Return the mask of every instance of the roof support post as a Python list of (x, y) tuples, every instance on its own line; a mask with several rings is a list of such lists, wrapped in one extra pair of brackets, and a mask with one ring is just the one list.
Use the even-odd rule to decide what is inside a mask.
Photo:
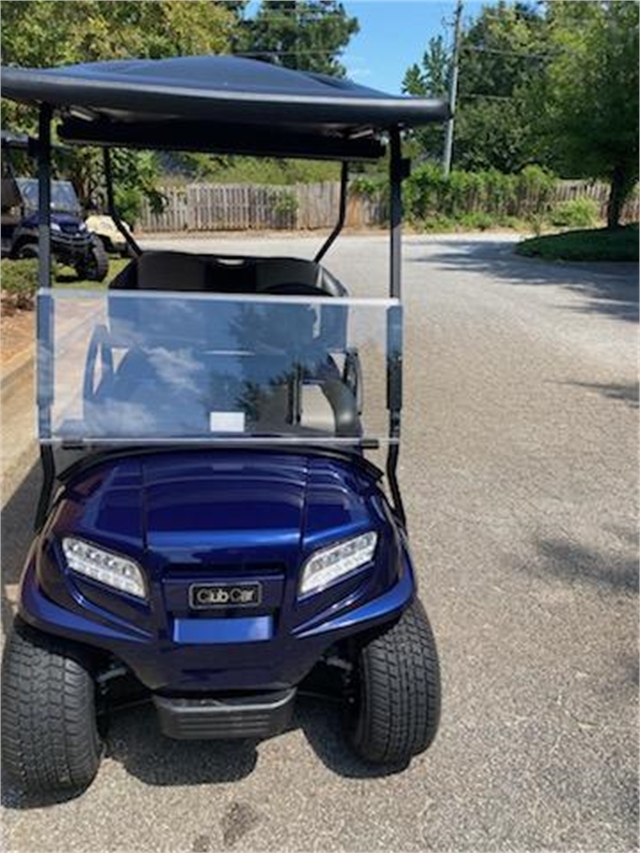
[(39, 233), (39, 288), (47, 288), (51, 287), (51, 130), (52, 110), (49, 104), (42, 104), (39, 113), (39, 123), (37, 154), (38, 158), (38, 189), (39, 209), (38, 213)]
[(390, 264), (390, 297), (401, 299), (401, 253), (402, 209), (402, 190), (403, 168), (401, 149), (401, 141), (399, 128), (395, 127), (390, 130)]
[[(39, 242), (38, 246), (39, 268), (38, 276), (40, 289), (48, 291), (51, 287), (51, 133), (52, 107), (46, 103), (40, 106), (37, 153), (38, 159), (38, 228)], [(51, 407), (53, 400), (53, 369), (52, 358), (53, 336), (53, 303), (50, 297), (40, 296), (37, 305), (37, 397), (39, 438), (51, 435)], [(36, 531), (43, 525), (49, 507), (55, 479), (55, 464), (51, 445), (40, 443), (40, 455), (43, 473), (43, 480), (36, 511), (35, 525)]]
[(124, 238), (134, 255), (138, 257), (143, 253), (139, 246), (122, 221), (116, 208), (113, 187), (113, 181), (110, 151), (109, 147), (104, 147), (103, 152), (103, 165), (106, 189), (107, 203), (108, 212), (117, 228)]
[[(389, 413), (389, 436), (390, 440), (386, 468), (394, 508), (401, 523), (406, 526), (406, 518), (397, 476), (402, 402), (402, 307), (398, 306), (390, 309), (388, 313), (387, 352), (387, 406)], [(389, 290), (391, 298), (400, 299), (401, 293), (402, 181), (405, 171), (402, 159), (400, 130), (397, 126), (390, 130), (390, 160), (389, 167), (390, 189), (390, 276)]]
[(340, 195), (338, 222), (331, 233), (314, 258), (315, 263), (319, 263), (327, 252), (340, 233), (344, 225), (346, 214), (346, 210), (348, 186), (348, 161), (343, 161), (341, 166)]

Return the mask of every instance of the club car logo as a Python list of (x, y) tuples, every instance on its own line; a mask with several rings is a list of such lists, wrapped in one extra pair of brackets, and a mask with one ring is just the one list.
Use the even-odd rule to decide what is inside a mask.
[(233, 585), (221, 584), (191, 585), (189, 594), (191, 608), (202, 609), (226, 607), (240, 607), (255, 606), (261, 603), (261, 585), (258, 583)]

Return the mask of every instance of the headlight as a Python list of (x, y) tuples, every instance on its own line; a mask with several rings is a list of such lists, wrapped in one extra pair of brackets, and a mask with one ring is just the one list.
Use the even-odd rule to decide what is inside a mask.
[(51, 231), (57, 232), (61, 232), (61, 226), (58, 224), (60, 223), (52, 222), (50, 224)]
[(80, 222), (78, 226), (78, 231), (82, 232), (86, 232), (87, 231), (87, 227), (86, 223), (82, 222)]
[(321, 590), (371, 561), (377, 544), (377, 534), (371, 531), (336, 545), (317, 551), (305, 563), (302, 570), (299, 591), (301, 595)]
[(130, 560), (99, 548), (84, 541), (73, 538), (63, 538), (62, 547), (68, 566), (72, 571), (86, 576), (100, 583), (139, 598), (146, 598), (146, 590), (142, 571), (136, 563)]

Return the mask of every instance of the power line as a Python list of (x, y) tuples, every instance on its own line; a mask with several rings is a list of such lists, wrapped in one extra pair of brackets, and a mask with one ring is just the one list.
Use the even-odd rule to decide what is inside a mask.
[(457, 96), (462, 99), (467, 98), (480, 98), (498, 100), (513, 100), (516, 96), (512, 95), (508, 96), (503, 96), (493, 95), (481, 93), (462, 93)]
[(546, 53), (524, 53), (520, 52), (487, 47), (483, 47), (465, 44), (462, 49), (464, 51), (469, 51), (479, 53), (485, 53), (518, 57), (527, 59), (534, 58), (547, 58), (556, 56), (561, 51)]
[(233, 54), (240, 57), (271, 56), (298, 56), (329, 55), (333, 56), (337, 54), (342, 55), (342, 50), (336, 51), (330, 49), (318, 50), (304, 50), (282, 51), (266, 49), (249, 51), (240, 50)]

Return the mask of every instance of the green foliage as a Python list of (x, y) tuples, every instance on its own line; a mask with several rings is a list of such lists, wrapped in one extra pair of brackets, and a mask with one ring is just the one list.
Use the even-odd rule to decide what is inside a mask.
[(585, 261), (618, 261), (637, 262), (639, 257), (638, 251), (639, 225), (635, 223), (621, 228), (612, 229), (580, 230), (529, 239), (517, 245), (516, 252), (521, 255), (549, 260)]
[(469, 213), (462, 214), (459, 219), (459, 223), (463, 228), (471, 230), (478, 230), (483, 231), (496, 226), (496, 218), (490, 214), (482, 211), (477, 211)]
[(593, 199), (587, 198), (578, 198), (559, 203), (553, 210), (550, 217), (550, 222), (554, 225), (560, 227), (583, 228), (588, 228), (594, 226), (598, 220), (599, 207)]
[(289, 191), (285, 190), (277, 193), (274, 202), (274, 208), (279, 217), (283, 220), (288, 223), (294, 222), (298, 207), (298, 200), (295, 194)]
[[(286, 66), (343, 76), (345, 70), (336, 58), (358, 28), (357, 20), (347, 15), (339, 1), (263, 2), (252, 19), (245, 19), (246, 1), (212, 2), (208, 0), (161, 0), (154, 2), (83, 0), (31, 0), (25, 3), (3, 2), (2, 50), (4, 64), (38, 67), (132, 57), (160, 58), (181, 55), (243, 52), (265, 56), (275, 51), (279, 56), (269, 58)], [(156, 209), (163, 203), (155, 188), (163, 166), (196, 180), (285, 184), (336, 179), (339, 169), (335, 164), (184, 154), (172, 158), (148, 152), (122, 151), (113, 153), (116, 200), (126, 221), (134, 223), (145, 196)], [(91, 149), (75, 149), (64, 155), (54, 154), (56, 171), (72, 180), (83, 206), (104, 205), (102, 163), (99, 153)], [(34, 132), (37, 126), (35, 109), (3, 101), (3, 126), (17, 131)], [(33, 174), (33, 164), (26, 159), (17, 166), (27, 174)]]
[(381, 174), (361, 174), (355, 176), (349, 183), (349, 194), (363, 196), (372, 199), (377, 198), (386, 193), (387, 189), (387, 183), (386, 176)]
[(405, 184), (405, 202), (408, 213), (416, 220), (427, 220), (437, 215), (442, 215), (455, 218), (470, 214), (481, 214), (486, 217), (528, 216), (547, 211), (555, 184), (555, 178), (539, 167), (528, 166), (515, 176), (493, 170), (474, 172), (453, 169), (449, 176), (444, 176), (439, 167), (431, 164), (425, 164), (415, 170)]
[[(406, 72), (402, 86), (402, 91), (413, 96), (430, 97), (446, 97), (449, 89), (450, 58), (446, 50), (442, 36), (438, 36), (430, 39), (427, 49), (423, 55), (421, 63), (412, 65)], [(412, 135), (423, 157), (440, 161), (443, 155), (445, 125), (437, 125), (414, 131)]]
[(337, 57), (359, 28), (357, 19), (347, 15), (342, 3), (331, 0), (272, 0), (261, 4), (254, 18), (242, 21), (242, 31), (236, 43), (236, 50), (248, 52), (253, 56), (290, 68), (327, 74), (342, 77), (346, 70)]
[(572, 176), (601, 177), (611, 181), (608, 221), (611, 226), (617, 226), (625, 199), (638, 179), (639, 44), (638, 33), (638, 3), (618, 1), (605, 3), (553, 3), (548, 5), (551, 57), (541, 82), (531, 89), (531, 104), (535, 98), (539, 118), (537, 124), (543, 150), (555, 167)]
[(191, 159), (194, 155), (180, 156), (182, 174), (196, 181), (207, 181), (215, 183), (236, 183), (282, 185), (289, 185), (299, 183), (312, 183), (337, 180), (339, 176), (339, 164), (323, 161), (291, 160), (284, 159), (230, 156), (220, 157), (210, 157), (206, 155), (198, 155), (196, 160)]
[(544, 17), (524, 3), (501, 3), (483, 8), (479, 16), (464, 28), (461, 40), (459, 71), (459, 85), (454, 144), (454, 163), (458, 168), (474, 170), (496, 169), (505, 172), (516, 172), (536, 159), (533, 151), (534, 133), (531, 122), (535, 115), (529, 108), (524, 94), (531, 81), (540, 74), (548, 35)]
[[(179, 55), (228, 52), (237, 23), (236, 14), (223, 3), (198, 0), (187, 3), (176, 0), (149, 2), (82, 0), (31, 0), (2, 4), (3, 21), (2, 36), (3, 62), (7, 65), (38, 67), (130, 57), (156, 58)], [(119, 195), (126, 207), (125, 216), (133, 221), (145, 194), (156, 205), (159, 200), (153, 189), (159, 173), (155, 154), (118, 151), (113, 175), (120, 181)], [(75, 149), (62, 156), (55, 154), (57, 170), (72, 180), (83, 204), (87, 206), (100, 197), (102, 182), (101, 158), (94, 149)], [(3, 101), (3, 126), (18, 131), (35, 132), (36, 114), (34, 108)]]
[(237, 24), (235, 16), (224, 3), (193, 0), (187, 4), (178, 0), (161, 0), (145, 3), (123, 0), (106, 3), (95, 0), (31, 0), (27, 3), (3, 3), (3, 63), (10, 65), (22, 65), (34, 67), (133, 57), (160, 58), (170, 56), (225, 52), (229, 49), (230, 39)]
[(18, 260), (2, 259), (0, 266), (1, 273), (0, 282), (4, 300), (5, 295), (9, 295), (9, 303), (12, 307), (22, 310), (30, 310), (33, 306), (35, 293), (38, 287), (38, 259), (28, 259)]
[[(5, 258), (0, 261), (0, 286), (2, 293), (2, 303), (4, 309), (32, 310), (34, 306), (35, 296), (38, 286), (38, 259), (14, 259)], [(54, 264), (52, 272), (57, 286), (84, 289), (103, 288), (107, 282), (97, 282), (78, 279), (77, 273), (72, 268)], [(112, 258), (110, 261), (108, 281), (116, 275), (129, 263), (129, 259)]]

